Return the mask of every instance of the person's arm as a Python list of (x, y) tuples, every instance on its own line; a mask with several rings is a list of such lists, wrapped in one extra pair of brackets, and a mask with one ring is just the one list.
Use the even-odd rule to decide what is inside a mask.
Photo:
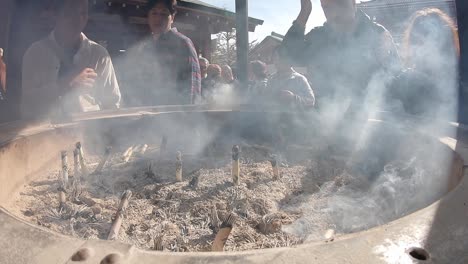
[(303, 108), (310, 108), (314, 107), (315, 103), (315, 96), (313, 91), (307, 79), (303, 76), (299, 76), (295, 79), (296, 83), (296, 87), (297, 91), (295, 94), (295, 104)]
[[(43, 65), (42, 55), (44, 51), (42, 51), (40, 47), (32, 46), (26, 52), (23, 58), (22, 71), (22, 91), (20, 109), (21, 107), (21, 117), (24, 119), (28, 119), (40, 117), (44, 114), (44, 102), (52, 102), (59, 96), (50, 92), (51, 91), (58, 91), (58, 82), (55, 80), (45, 80), (40, 72), (48, 69), (42, 68), (49, 65)], [(54, 106), (48, 106), (51, 108)]]
[(103, 55), (98, 61), (96, 69), (97, 77), (95, 88), (96, 88), (96, 98), (99, 102), (102, 109), (114, 109), (120, 107), (121, 95), (119, 86), (114, 69), (112, 61), (107, 51), (103, 51)]
[(292, 27), (288, 31), (283, 40), (282, 45), (285, 48), (286, 52), (296, 65), (300, 66), (304, 66), (307, 60), (306, 56), (304, 56), (304, 52), (308, 45), (305, 38), (305, 28), (310, 15), (312, 11), (312, 5), (311, 0), (301, 0), (301, 10), (297, 18), (293, 23)]
[(190, 39), (186, 39), (185, 43), (185, 47), (187, 50), (187, 57), (185, 63), (185, 67), (183, 67), (183, 71), (180, 76), (181, 80), (179, 80), (183, 86), (182, 88), (183, 94), (188, 93), (187, 97), (189, 100), (188, 104), (194, 104), (200, 99), (201, 91), (201, 73), (197, 53), (193, 44)]

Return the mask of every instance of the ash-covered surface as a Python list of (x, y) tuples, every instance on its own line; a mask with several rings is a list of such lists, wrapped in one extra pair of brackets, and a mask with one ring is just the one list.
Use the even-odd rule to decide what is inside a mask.
[[(145, 249), (155, 250), (158, 239), (166, 251), (210, 251), (218, 228), (212, 225), (214, 213), (222, 222), (231, 212), (238, 216), (224, 250), (233, 251), (293, 246), (308, 241), (330, 241), (338, 234), (355, 232), (388, 222), (429, 204), (433, 198), (439, 196), (442, 189), (427, 189), (433, 192), (430, 198), (423, 192), (417, 191), (436, 180), (443, 181), (443, 177), (436, 177), (429, 181), (425, 178), (430, 172), (441, 176), (445, 171), (435, 172), (434, 168), (423, 166), (417, 159), (402, 155), (402, 160), (371, 166), (372, 162), (366, 157), (367, 163), (359, 163), (349, 166), (349, 159), (303, 146), (289, 146), (287, 151), (278, 157), (281, 176), (280, 180), (275, 180), (271, 163), (273, 148), (247, 144), (241, 144), (241, 177), (239, 186), (234, 186), (231, 174), (232, 165), (231, 146), (216, 146), (199, 155), (183, 154), (183, 182), (176, 182), (176, 153), (167, 151), (161, 155), (159, 149), (150, 147), (144, 155), (139, 155), (137, 150), (127, 164), (123, 160), (121, 151), (114, 151), (101, 174), (84, 176), (79, 201), (72, 201), (73, 187), (68, 188), (66, 205), (60, 210), (59, 205), (60, 170), (46, 172), (35, 181), (21, 190), (8, 209), (30, 222), (64, 234), (85, 239), (107, 239), (123, 192), (129, 189), (133, 194), (128, 207), (124, 212), (124, 218), (117, 240)], [(86, 159), (92, 172), (101, 157), (91, 156)], [(305, 158), (298, 160), (288, 159), (288, 151)], [(73, 162), (69, 162), (70, 183), (73, 181)], [(408, 195), (414, 198), (410, 201), (405, 200)], [(370, 176), (370, 171), (378, 172)]]

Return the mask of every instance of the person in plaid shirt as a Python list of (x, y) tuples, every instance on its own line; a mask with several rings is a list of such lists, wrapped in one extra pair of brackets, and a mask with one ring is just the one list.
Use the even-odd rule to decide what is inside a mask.
[(150, 0), (148, 3), (148, 22), (152, 32), (152, 37), (141, 44), (136, 53), (129, 55), (137, 61), (129, 65), (139, 65), (139, 67), (134, 67), (129, 71), (134, 71), (129, 81), (129, 88), (132, 90), (127, 91), (126, 106), (135, 106), (172, 105), (180, 105), (193, 104), (198, 101), (201, 91), (201, 73), (197, 54), (194, 46), (191, 40), (187, 37), (180, 33), (172, 26), (176, 12), (176, 0)]

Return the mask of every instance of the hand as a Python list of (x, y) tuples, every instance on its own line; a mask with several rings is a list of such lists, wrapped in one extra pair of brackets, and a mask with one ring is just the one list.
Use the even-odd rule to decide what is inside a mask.
[(296, 96), (291, 91), (287, 90), (281, 90), (279, 93), (279, 99), (284, 103), (290, 103), (294, 102)]
[(95, 83), (97, 76), (96, 71), (95, 73), (94, 69), (88, 68), (86, 68), (77, 74), (72, 74), (64, 78), (63, 80), (59, 81), (60, 82), (66, 85), (71, 88), (77, 88), (92, 89)]

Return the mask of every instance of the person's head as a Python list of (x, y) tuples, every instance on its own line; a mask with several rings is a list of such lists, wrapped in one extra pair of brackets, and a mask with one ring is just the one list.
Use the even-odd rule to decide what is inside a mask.
[(177, 1), (175, 0), (149, 0), (147, 5), (148, 13), (148, 23), (153, 34), (162, 34), (168, 32), (172, 27), (177, 10), (176, 11)]
[(261, 61), (257, 60), (255, 61), (250, 62), (249, 67), (249, 79), (254, 80), (262, 80), (266, 78), (267, 78), (267, 69), (266, 64)]
[(234, 79), (233, 74), (231, 67), (227, 65), (223, 65), (221, 68), (222, 72), (221, 71), (222, 75), (223, 81), (227, 83), (231, 83)]
[(290, 70), (292, 66), (292, 64), (285, 51), (283, 47), (281, 46), (279, 46), (275, 48), (272, 55), (272, 59), (278, 72), (281, 72)]
[(459, 58), (460, 49), (459, 39), (456, 26), (452, 19), (446, 14), (439, 9), (433, 8), (421, 10), (415, 13), (410, 20), (409, 25), (405, 33), (403, 44), (403, 55), (405, 63), (408, 67), (426, 68), (427, 67), (442, 66), (447, 63), (451, 63)]
[(346, 32), (351, 30), (354, 28), (357, 8), (356, 7), (356, 0), (321, 0), (321, 4), (328, 23), (335, 31), (342, 32)]
[(56, 22), (55, 29), (61, 33), (73, 37), (79, 36), (86, 26), (88, 21), (88, 0), (55, 0), (54, 5), (54, 9), (56, 16)]
[(199, 64), (202, 77), (206, 77), (207, 73), (207, 69), (209, 65), (209, 63), (208, 59), (204, 58), (205, 57), (200, 57), (199, 60)]
[(216, 64), (210, 64), (207, 68), (207, 78), (213, 79), (217, 79), (221, 78), (221, 74), (222, 70), (220, 66)]

